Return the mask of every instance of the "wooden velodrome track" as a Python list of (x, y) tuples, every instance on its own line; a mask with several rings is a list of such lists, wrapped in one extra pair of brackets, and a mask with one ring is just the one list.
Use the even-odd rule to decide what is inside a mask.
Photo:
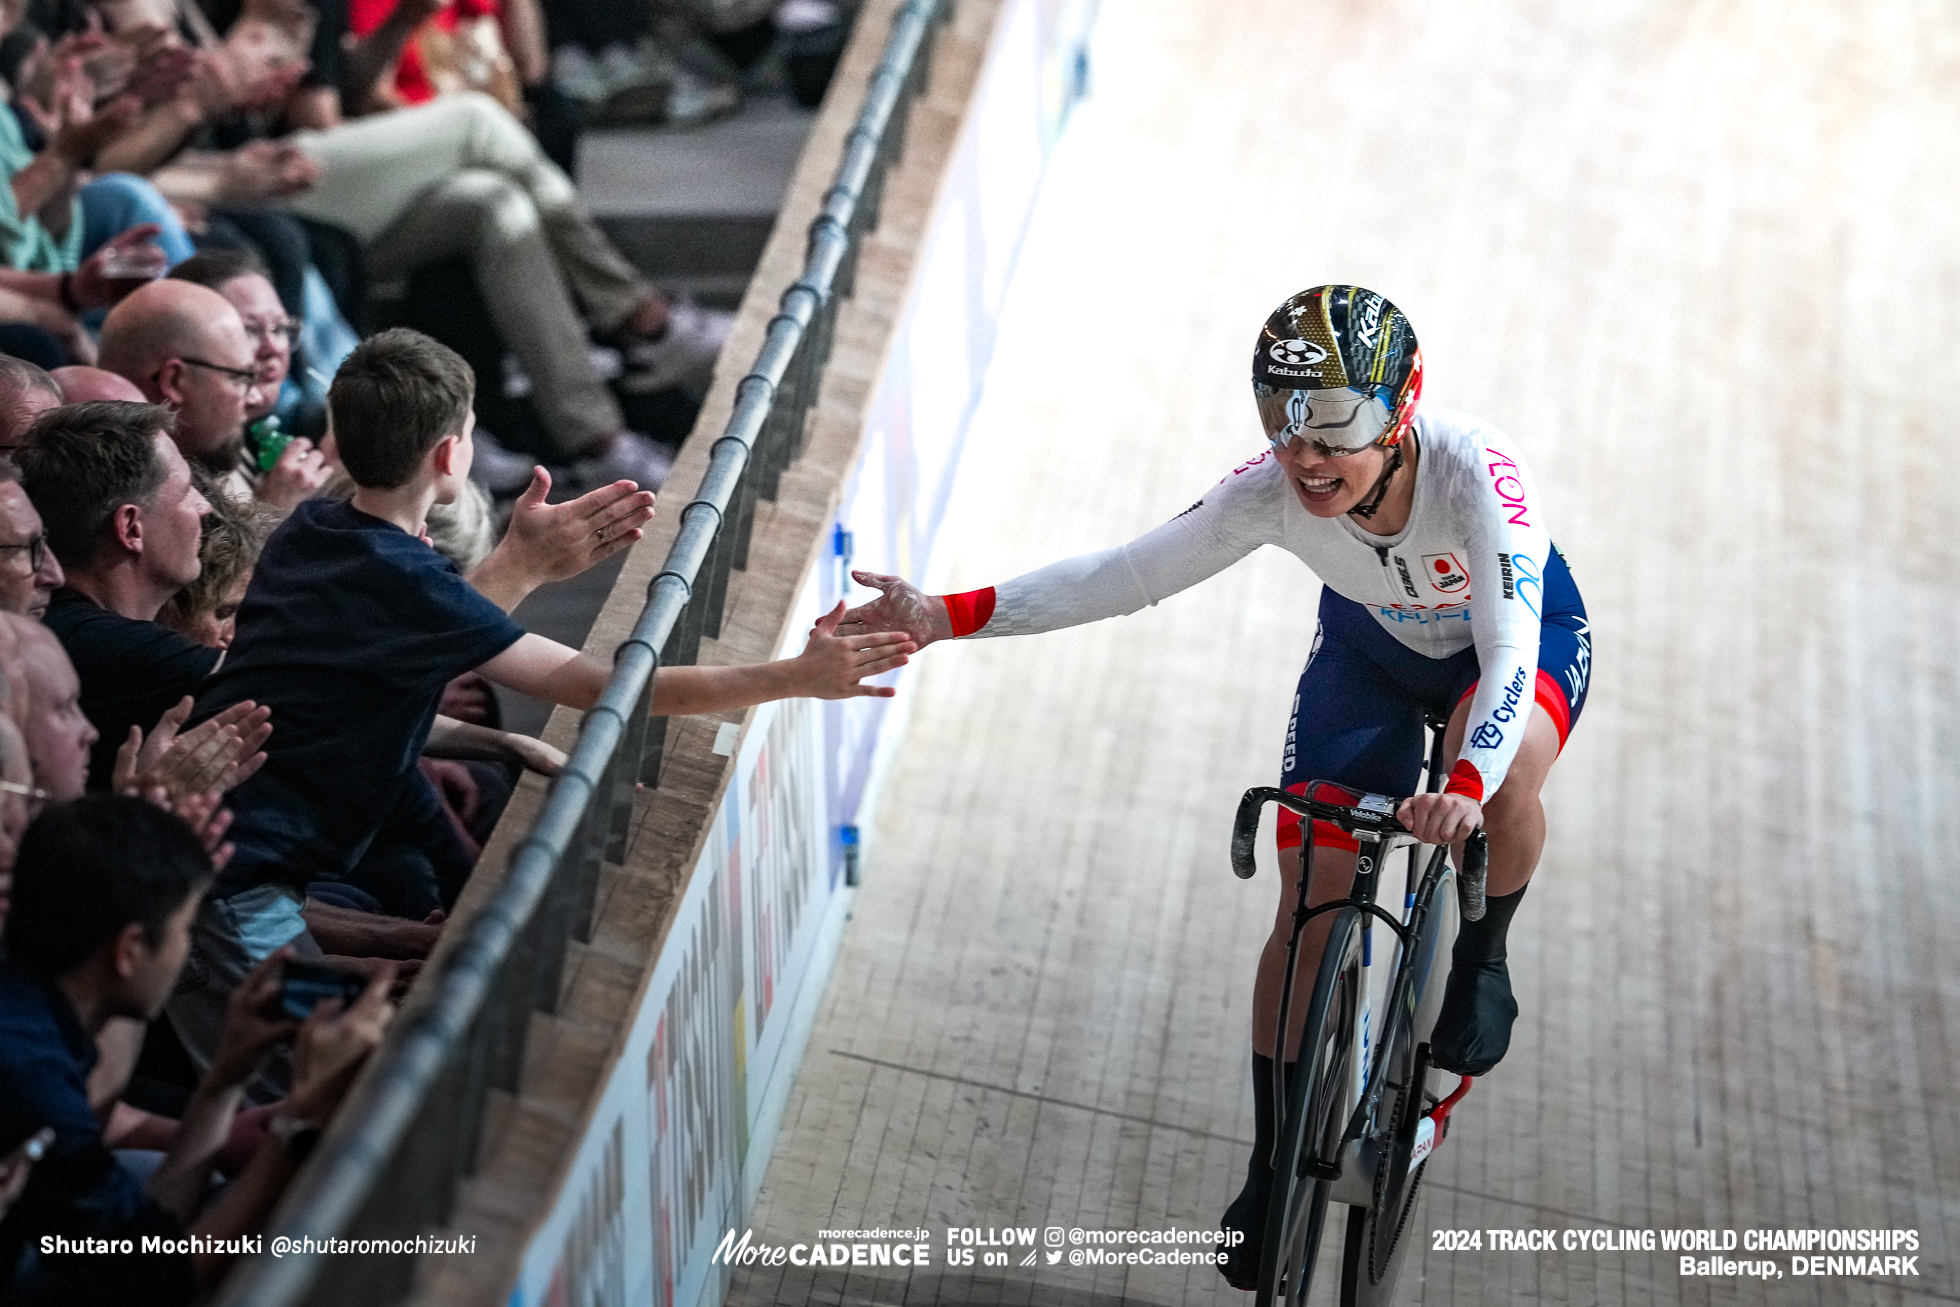
[[(957, 589), (1130, 537), (1180, 510), (1260, 442), (1245, 374), (1257, 324), (1290, 291), (1335, 279), (1376, 287), (1408, 310), (1425, 346), (1429, 400), (1484, 415), (1528, 454), (1594, 620), (1595, 682), (1587, 712), (1546, 791), (1552, 838), (1510, 943), (1521, 1016), (1510, 1058), (1472, 1094), (1430, 1170), (1401, 1301), (1428, 1303), (1960, 1303), (1960, 959), (1954, 840), (1959, 792), (1960, 332), (1960, 33), (1946, 7), (1891, 3), (1218, 3), (1104, 0), (1091, 102), (1069, 130), (1026, 248), (950, 529)], [(946, 1269), (945, 1226), (1207, 1227), (1237, 1190), (1252, 1129), (1246, 1046), (1252, 959), (1272, 914), (1276, 880), (1234, 881), (1223, 854), (1236, 795), (1275, 776), (1287, 703), (1313, 631), (1314, 578), (1268, 550), (1208, 584), (1135, 617), (1043, 637), (940, 646), (916, 664), (912, 726), (869, 843), (864, 886), (752, 1224), (759, 1241), (806, 1242), (823, 1229), (921, 1225), (933, 1230), (933, 1270), (742, 1272), (729, 1302), (1246, 1303), (1210, 1270)], [(1917, 1274), (1794, 1280), (1684, 1277), (1668, 1252), (1429, 1252), (1432, 1229), (1898, 1228), (1918, 1231)]]

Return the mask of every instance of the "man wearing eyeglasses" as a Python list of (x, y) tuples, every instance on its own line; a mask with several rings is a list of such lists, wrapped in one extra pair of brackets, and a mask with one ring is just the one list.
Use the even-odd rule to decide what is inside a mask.
[(265, 403), (253, 342), (235, 308), (216, 291), (184, 281), (161, 280), (140, 288), (115, 307), (104, 322), (99, 349), (99, 365), (134, 382), (151, 402), (166, 405), (177, 414), (173, 438), (184, 457), (222, 478), (236, 469), (239, 460), (247, 411)]
[(48, 606), (51, 595), (64, 584), (65, 578), (61, 565), (47, 546), (42, 520), (22, 486), (12, 464), (0, 459), (0, 610), (40, 621)]
[[(204, 251), (174, 268), (170, 278), (205, 286), (223, 296), (238, 312), (255, 351), (259, 400), (247, 406), (244, 419), (249, 424), (270, 415), (278, 405), (282, 387), (290, 373), (299, 322), (289, 317), (270, 279), (256, 257), (241, 250), (217, 249)], [(248, 447), (236, 470), (239, 497), (251, 495), (285, 511), (322, 490), (334, 471), (323, 455), (308, 438), (296, 437), (287, 443), (272, 466), (262, 470)]]

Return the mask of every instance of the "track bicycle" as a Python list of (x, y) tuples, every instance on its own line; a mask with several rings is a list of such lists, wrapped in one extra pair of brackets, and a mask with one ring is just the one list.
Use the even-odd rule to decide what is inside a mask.
[[(1274, 1102), (1282, 1106), (1256, 1304), (1305, 1304), (1330, 1203), (1348, 1207), (1339, 1301), (1342, 1307), (1383, 1307), (1391, 1301), (1428, 1157), (1447, 1132), (1449, 1115), (1473, 1082), (1466, 1076), (1446, 1098), (1433, 1093), (1428, 1038), (1440, 1009), (1458, 915), (1473, 921), (1483, 917), (1488, 840), (1480, 829), (1467, 839), (1461, 878), (1451, 869), (1447, 847), (1434, 846), (1419, 866), (1420, 847), (1394, 816), (1400, 800), (1313, 781), (1300, 796), (1272, 787), (1250, 788), (1240, 802), (1232, 839), (1233, 870), (1242, 880), (1255, 874), (1253, 850), (1263, 805), (1273, 802), (1301, 816), (1303, 831), (1298, 885), (1277, 1025)], [(1352, 888), (1347, 897), (1308, 907), (1316, 818), (1352, 834), (1360, 846)], [(1334, 914), (1290, 1078), (1283, 1061), (1301, 936), (1309, 919)], [(1393, 936), (1392, 958), (1379, 1031), (1370, 994), (1374, 926), (1379, 921)], [(1388, 856), (1406, 845), (1408, 853), (1402, 918), (1379, 905), (1378, 892)], [(1429, 717), (1428, 792), (1443, 787), (1443, 720)]]

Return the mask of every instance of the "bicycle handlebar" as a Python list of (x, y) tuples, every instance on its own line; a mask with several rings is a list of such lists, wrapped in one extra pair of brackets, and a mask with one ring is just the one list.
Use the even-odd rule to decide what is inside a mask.
[[(1273, 787), (1256, 787), (1246, 790), (1238, 808), (1231, 839), (1231, 856), (1234, 873), (1241, 879), (1252, 879), (1256, 870), (1254, 851), (1261, 808), (1270, 801), (1304, 818), (1326, 820), (1351, 833), (1362, 832), (1380, 836), (1405, 835), (1410, 833), (1393, 815), (1400, 803), (1380, 796), (1365, 795), (1357, 805), (1340, 805), (1323, 802)], [(1485, 914), (1488, 843), (1485, 831), (1477, 830), (1468, 837), (1459, 881), (1462, 916), (1469, 921), (1479, 921)]]
[(1260, 811), (1266, 802), (1276, 803), (1304, 818), (1326, 820), (1348, 831), (1364, 831), (1374, 834), (1407, 834), (1406, 830), (1393, 816), (1394, 804), (1377, 796), (1366, 796), (1366, 800), (1387, 805), (1387, 809), (1330, 804), (1273, 787), (1254, 787), (1246, 791), (1240, 802), (1232, 833), (1231, 852), (1234, 873), (1241, 879), (1253, 878), (1256, 868), (1254, 853)]
[(1486, 882), (1488, 859), (1488, 839), (1485, 832), (1479, 828), (1465, 842), (1464, 866), (1459, 877), (1459, 906), (1463, 919), (1470, 922), (1482, 920), (1486, 910)]

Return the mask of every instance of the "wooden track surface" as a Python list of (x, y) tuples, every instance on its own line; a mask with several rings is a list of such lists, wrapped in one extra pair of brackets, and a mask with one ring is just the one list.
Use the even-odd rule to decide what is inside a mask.
[[(1960, 539), (1953, 467), (1960, 452), (1959, 30), (1946, 7), (1898, 3), (1234, 3), (1104, 0), (1092, 101), (1058, 157), (1015, 285), (952, 529), (955, 589), (1127, 538), (1181, 509), (1260, 441), (1244, 375), (1258, 322), (1292, 290), (1337, 279), (1376, 287), (1408, 310), (1424, 342), (1430, 401), (1479, 413), (1514, 435), (1529, 457), (1595, 624), (1591, 705), (1546, 790), (1552, 840), (1510, 939), (1521, 1017), (1510, 1058), (1471, 1095), (1429, 1173), (1401, 1303), (1960, 1303), (1960, 921), (1952, 844), (1960, 782)], [(869, 843), (864, 887), (752, 1225), (759, 1241), (798, 1243), (826, 1228), (921, 1224), (933, 1230), (933, 1271), (744, 1272), (730, 1303), (1236, 1303), (1212, 1270), (945, 1270), (945, 1226), (1207, 1227), (1237, 1190), (1252, 1129), (1246, 1046), (1251, 969), (1277, 884), (1233, 880), (1223, 856), (1235, 796), (1276, 776), (1286, 705), (1312, 633), (1313, 577), (1269, 550), (1203, 587), (1131, 618), (1047, 636), (938, 647), (917, 663), (912, 728)], [(1431, 1229), (1687, 1227), (1916, 1229), (1918, 1275), (1820, 1279), (1683, 1278), (1671, 1253), (1429, 1253)]]

